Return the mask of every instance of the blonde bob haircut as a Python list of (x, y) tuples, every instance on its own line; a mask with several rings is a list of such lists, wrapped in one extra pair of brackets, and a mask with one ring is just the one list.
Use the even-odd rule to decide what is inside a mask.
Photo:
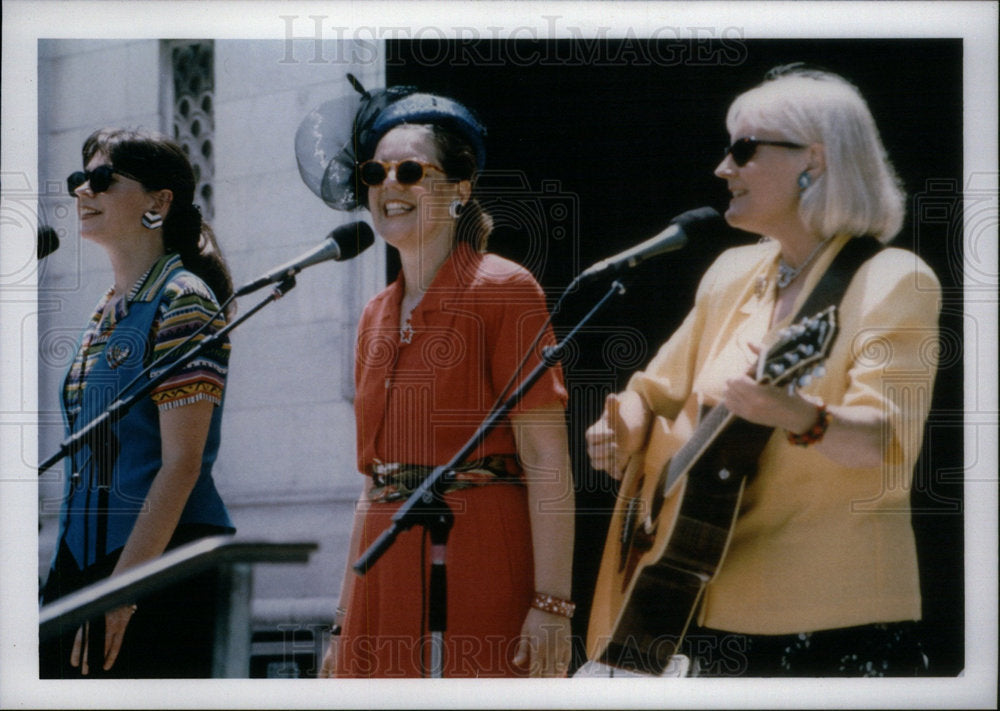
[(763, 83), (737, 97), (729, 109), (726, 121), (731, 134), (735, 125), (744, 120), (764, 131), (774, 132), (785, 140), (806, 145), (818, 143), (824, 146), (825, 170), (802, 192), (799, 209), (804, 224), (826, 239), (838, 234), (871, 235), (886, 243), (901, 230), (905, 209), (905, 195), (886, 153), (868, 105), (856, 87), (835, 73), (792, 66), (773, 69)]

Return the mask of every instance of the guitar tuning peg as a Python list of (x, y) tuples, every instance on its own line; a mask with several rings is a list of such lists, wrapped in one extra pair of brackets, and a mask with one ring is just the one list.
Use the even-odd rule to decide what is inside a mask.
[(821, 364), (816, 366), (813, 370), (813, 376), (819, 378), (825, 376), (826, 372), (824, 365)]
[(802, 375), (798, 380), (798, 385), (803, 388), (808, 387), (811, 383), (813, 379), (812, 375), (808, 373)]

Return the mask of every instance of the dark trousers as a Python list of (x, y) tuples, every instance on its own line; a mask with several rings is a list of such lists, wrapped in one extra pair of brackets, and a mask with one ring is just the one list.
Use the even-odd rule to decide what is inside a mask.
[[(211, 676), (216, 608), (217, 573), (211, 570), (161, 589), (136, 601), (138, 608), (128, 625), (117, 661), (109, 671), (103, 671), (104, 619), (102, 614), (90, 623), (89, 677), (108, 678), (206, 678)], [(42, 592), (42, 603), (47, 604), (88, 585), (107, 578), (113, 570), (122, 550), (115, 551), (81, 572), (67, 547), (62, 543)], [(70, 658), (78, 628), (74, 627), (40, 643), (40, 677), (44, 679), (59, 678), (81, 678), (80, 668), (70, 666)], [(171, 548), (208, 536), (227, 532), (211, 526), (183, 526), (178, 529), (167, 548)]]
[(748, 635), (698, 627), (689, 630), (683, 643), (683, 652), (692, 659), (692, 675), (712, 677), (910, 677), (928, 674), (929, 665), (917, 622), (883, 623), (789, 635)]

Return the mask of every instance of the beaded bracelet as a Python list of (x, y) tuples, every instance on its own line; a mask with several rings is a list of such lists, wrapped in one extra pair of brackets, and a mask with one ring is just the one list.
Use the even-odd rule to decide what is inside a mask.
[(828, 427), (832, 420), (832, 416), (828, 411), (825, 404), (817, 405), (817, 418), (814, 424), (805, 432), (801, 434), (787, 432), (787, 438), (790, 443), (797, 446), (806, 447), (820, 442), (823, 438)]
[(572, 618), (574, 614), (576, 606), (573, 602), (550, 595), (536, 592), (532, 601), (531, 607), (546, 612), (568, 618)]

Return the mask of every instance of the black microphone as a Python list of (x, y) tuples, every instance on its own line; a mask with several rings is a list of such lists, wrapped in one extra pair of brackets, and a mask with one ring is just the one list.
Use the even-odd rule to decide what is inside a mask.
[(577, 282), (610, 272), (616, 273), (624, 269), (631, 269), (646, 260), (684, 247), (690, 236), (720, 227), (723, 219), (713, 207), (702, 207), (685, 212), (672, 220), (669, 226), (658, 235), (614, 256), (600, 261), (585, 270), (577, 278)]
[(58, 235), (55, 229), (47, 225), (39, 225), (37, 229), (37, 244), (36, 248), (37, 254), (37, 259), (41, 260), (58, 249), (60, 245)]
[(343, 261), (354, 258), (374, 243), (374, 233), (367, 223), (359, 221), (337, 227), (327, 237), (324, 242), (294, 260), (274, 269), (234, 292), (236, 297), (243, 296), (270, 284), (282, 281), (311, 265), (330, 260)]

